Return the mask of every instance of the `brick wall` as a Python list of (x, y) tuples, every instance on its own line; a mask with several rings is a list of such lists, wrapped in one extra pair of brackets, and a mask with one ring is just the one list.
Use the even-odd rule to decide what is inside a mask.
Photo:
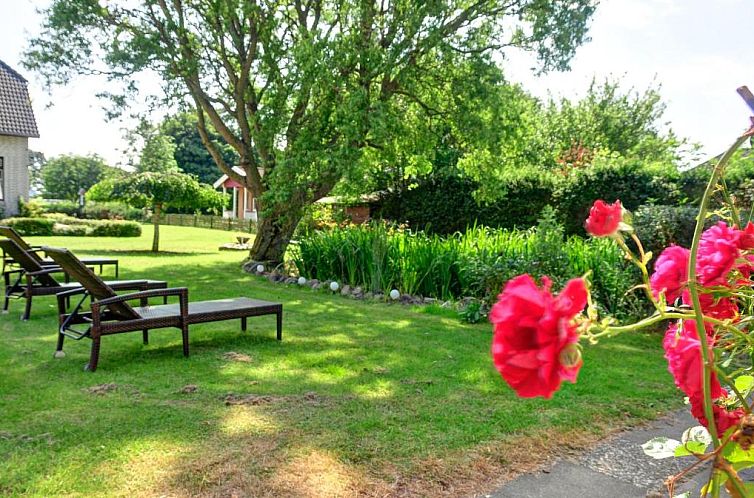
[(3, 159), (4, 169), (4, 182), (3, 189), (4, 199), (0, 202), (0, 206), (3, 208), (5, 216), (11, 216), (17, 214), (18, 210), (18, 199), (21, 197), (28, 201), (29, 184), (28, 171), (28, 138), (24, 137), (4, 136), (0, 135), (0, 155)]

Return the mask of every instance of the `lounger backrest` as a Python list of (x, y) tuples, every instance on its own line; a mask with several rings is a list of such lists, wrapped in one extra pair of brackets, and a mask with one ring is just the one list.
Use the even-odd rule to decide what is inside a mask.
[[(100, 300), (116, 296), (115, 291), (110, 287), (97, 275), (68, 250), (64, 248), (43, 247), (42, 250), (51, 258), (67, 273), (74, 279), (80, 283), (96, 300)], [(131, 306), (125, 302), (111, 304), (107, 308), (120, 319), (136, 319), (141, 318)]]
[(13, 241), (24, 251), (28, 253), (30, 257), (39, 263), (43, 262), (41, 257), (32, 250), (32, 248), (21, 236), (14, 228), (8, 226), (4, 226), (0, 225), (0, 235), (1, 235)]
[[(40, 271), (44, 268), (15, 242), (12, 239), (0, 239), (0, 248), (4, 251), (6, 255), (11, 257), (22, 269), (28, 273)], [(61, 286), (52, 276), (47, 274), (37, 276), (37, 282), (43, 285), (51, 287)]]

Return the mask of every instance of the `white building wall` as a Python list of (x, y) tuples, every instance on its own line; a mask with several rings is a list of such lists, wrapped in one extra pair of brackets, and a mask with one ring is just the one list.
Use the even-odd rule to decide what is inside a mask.
[(3, 189), (4, 199), (0, 203), (6, 217), (14, 215), (18, 213), (18, 202), (19, 196), (28, 201), (29, 183), (28, 164), (29, 160), (28, 153), (28, 138), (24, 137), (6, 136), (0, 135), (0, 155), (3, 159), (4, 169), (4, 182)]

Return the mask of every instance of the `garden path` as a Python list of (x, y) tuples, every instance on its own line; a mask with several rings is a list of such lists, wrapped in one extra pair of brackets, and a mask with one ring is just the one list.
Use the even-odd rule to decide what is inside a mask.
[[(585, 498), (596, 497), (651, 498), (667, 496), (663, 482), (669, 476), (677, 473), (694, 461), (693, 457), (656, 460), (645, 455), (640, 445), (653, 438), (663, 436), (679, 440), (684, 430), (697, 424), (685, 408), (646, 425), (617, 434), (586, 453), (572, 459), (563, 459), (536, 473), (525, 474), (509, 482), (485, 498)], [(708, 477), (709, 467), (702, 465), (698, 471), (676, 486), (676, 495), (691, 490), (691, 496), (698, 496), (698, 491)]]

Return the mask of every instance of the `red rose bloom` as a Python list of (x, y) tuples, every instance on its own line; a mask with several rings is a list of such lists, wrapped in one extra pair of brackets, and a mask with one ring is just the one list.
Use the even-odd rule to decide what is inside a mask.
[(618, 232), (619, 227), (623, 214), (623, 209), (619, 200), (612, 204), (608, 204), (601, 200), (596, 200), (590, 210), (589, 216), (585, 223), (585, 228), (588, 233), (597, 237), (603, 237), (612, 235)]
[(754, 224), (750, 220), (747, 225), (744, 229), (739, 231), (740, 236), (738, 242), (738, 247), (742, 250), (749, 250), (754, 249)]
[(726, 285), (728, 274), (734, 266), (739, 256), (738, 246), (741, 232), (729, 227), (723, 221), (710, 228), (703, 233), (700, 241), (696, 266), (699, 283), (705, 286)]
[[(700, 292), (699, 296), (702, 313), (706, 316), (720, 320), (730, 319), (736, 317), (739, 312), (738, 307), (734, 301), (728, 297), (715, 298), (712, 294), (704, 292)], [(682, 297), (683, 303), (689, 306), (693, 306), (689, 290), (684, 290)]]
[[(663, 341), (663, 346), (665, 350), (665, 357), (668, 362), (668, 368), (674, 379), (677, 387), (690, 397), (702, 396), (702, 385), (703, 367), (700, 342), (696, 330), (696, 322), (689, 320), (684, 320), (682, 330), (678, 331), (678, 326), (674, 322), (669, 326)], [(711, 396), (715, 399), (722, 396), (723, 391), (714, 372), (711, 377)]]
[[(716, 429), (718, 437), (722, 438), (725, 432), (730, 428), (738, 425), (745, 413), (743, 408), (737, 408), (730, 410), (713, 402), (713, 411)], [(699, 397), (690, 397), (691, 413), (705, 428), (709, 426), (707, 419), (704, 413), (703, 403), (701, 395)], [(727, 396), (727, 392), (723, 390), (722, 398)]]
[(583, 279), (571, 279), (558, 296), (554, 298), (550, 292), (551, 282), (545, 277), (541, 278), (543, 285), (540, 290), (530, 275), (520, 275), (507, 283), (490, 313), (490, 320), (494, 325), (494, 335), (492, 345), (492, 353), (495, 366), (507, 383), (522, 397), (541, 397), (550, 398), (564, 380), (575, 382), (582, 362), (577, 355), (576, 344), (578, 340), (578, 333), (572, 320), (587, 304), (587, 289)]
[(688, 270), (689, 250), (676, 245), (672, 245), (663, 250), (655, 264), (654, 272), (650, 280), (650, 284), (654, 297), (658, 299), (660, 292), (665, 292), (665, 298), (668, 303), (673, 303), (681, 293), (682, 289), (686, 286), (688, 278)]

